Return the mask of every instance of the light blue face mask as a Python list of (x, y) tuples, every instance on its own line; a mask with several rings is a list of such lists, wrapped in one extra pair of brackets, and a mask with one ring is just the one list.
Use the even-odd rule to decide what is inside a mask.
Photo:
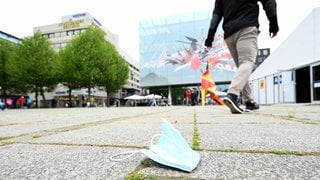
[[(161, 164), (189, 172), (196, 168), (200, 161), (200, 154), (196, 151), (192, 150), (187, 142), (180, 133), (180, 132), (175, 129), (172, 124), (169, 123), (166, 119), (162, 119), (162, 130), (161, 134), (157, 134), (152, 137), (151, 142), (149, 149), (143, 149), (138, 152), (141, 152), (151, 159)], [(118, 154), (111, 157), (110, 159), (116, 161), (124, 160), (122, 159), (115, 159), (115, 157), (122, 154)], [(131, 154), (125, 158), (125, 159), (131, 156), (137, 152), (130, 152), (124, 154)], [(158, 142), (154, 145), (154, 140), (159, 136)]]

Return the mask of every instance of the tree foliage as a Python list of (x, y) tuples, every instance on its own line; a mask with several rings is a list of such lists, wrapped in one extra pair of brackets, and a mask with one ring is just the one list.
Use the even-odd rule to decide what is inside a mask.
[(15, 48), (15, 44), (11, 42), (4, 40), (0, 39), (0, 88), (0, 94), (5, 96), (7, 94), (8, 90), (12, 90), (12, 86), (10, 84), (10, 75), (8, 69), (9, 58), (10, 59), (11, 59), (13, 55)]
[(71, 97), (71, 90), (78, 88), (88, 88), (90, 98), (92, 87), (105, 87), (113, 91), (120, 89), (125, 83), (128, 77), (129, 68), (125, 61), (118, 53), (114, 46), (105, 39), (105, 34), (102, 30), (95, 26), (90, 26), (86, 31), (81, 33), (66, 46), (65, 49), (61, 50), (59, 54), (59, 59), (57, 63), (55, 72), (58, 74), (60, 82), (69, 87), (69, 97)]
[[(18, 44), (15, 52), (13, 58), (9, 62), (9, 68), (8, 68), (11, 78), (12, 85), (20, 92), (26, 93), (29, 92), (35, 92), (36, 96), (36, 102), (38, 102), (38, 94), (41, 94), (44, 101), (46, 100), (44, 94), (45, 91), (49, 91), (53, 89), (57, 83), (52, 71), (53, 67), (53, 63), (56, 57), (56, 53), (50, 45), (50, 43), (48, 39), (42, 36), (40, 32), (36, 32), (33, 36), (27, 37), (22, 40), (20, 44)], [(38, 107), (38, 104), (35, 105)]]

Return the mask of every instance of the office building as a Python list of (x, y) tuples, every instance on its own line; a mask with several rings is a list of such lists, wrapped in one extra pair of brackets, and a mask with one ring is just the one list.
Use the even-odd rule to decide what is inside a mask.
[[(84, 31), (93, 24), (102, 29), (106, 34), (106, 40), (113, 44), (115, 46), (119, 53), (128, 62), (130, 71), (129, 78), (126, 85), (117, 93), (108, 94), (111, 100), (112, 100), (111, 104), (115, 103), (119, 106), (119, 100), (128, 94), (136, 92), (140, 92), (140, 77), (138, 65), (138, 62), (129, 55), (119, 48), (119, 40), (118, 35), (111, 32), (104, 27), (102, 25), (98, 20), (88, 13), (77, 13), (79, 14), (67, 15), (62, 17), (62, 21), (58, 23), (36, 27), (33, 28), (34, 32), (40, 31), (43, 36), (47, 37), (50, 41), (53, 48), (57, 51), (63, 48), (78, 34)], [(52, 95), (51, 99), (56, 99), (58, 102), (58, 106), (62, 106), (65, 102), (67, 98), (67, 88), (60, 84)], [(98, 106), (103, 106), (107, 96), (107, 93), (97, 88), (91, 92), (94, 98), (94, 103)], [(74, 90), (72, 93), (74, 100), (75, 106), (79, 106), (82, 100), (81, 97), (89, 95), (86, 89), (82, 89), (80, 90)]]

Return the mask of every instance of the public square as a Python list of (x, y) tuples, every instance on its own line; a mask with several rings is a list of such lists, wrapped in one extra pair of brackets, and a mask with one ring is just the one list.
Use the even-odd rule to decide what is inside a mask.
[[(279, 105), (262, 106), (260, 111), (242, 114), (231, 114), (226, 106), (208, 106), (138, 107), (61, 108), (49, 109), (11, 109), (0, 112), (0, 180), (23, 179), (104, 179), (112, 180), (125, 179), (144, 179), (203, 179), (207, 180), (218, 179), (320, 179), (320, 105), (300, 104), (283, 104)], [(163, 118), (167, 120), (178, 130), (191, 146), (195, 135), (198, 133), (199, 151), (201, 159), (197, 167), (190, 173), (163, 165), (151, 160), (142, 153), (137, 153), (121, 162), (109, 160), (111, 157), (119, 153), (149, 148), (152, 136), (161, 132)]]

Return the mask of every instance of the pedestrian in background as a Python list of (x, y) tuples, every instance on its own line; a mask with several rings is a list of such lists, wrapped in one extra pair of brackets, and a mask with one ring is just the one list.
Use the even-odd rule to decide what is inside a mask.
[(32, 101), (31, 97), (27, 97), (26, 104), (27, 102), (27, 107), (30, 108), (31, 108), (32, 104), (33, 101)]
[(6, 106), (5, 100), (1, 99), (0, 100), (0, 108), (3, 112), (5, 110)]
[(22, 110), (23, 109), (25, 104), (26, 104), (26, 98), (25, 100), (24, 96), (20, 96), (17, 101), (18, 101), (19, 106)]
[[(220, 0), (216, 0), (212, 16), (210, 25), (205, 43), (207, 52), (211, 48), (217, 28), (221, 20), (223, 19), (224, 38), (235, 63), (237, 67), (237, 71), (234, 76), (229, 87), (227, 96), (223, 99), (225, 104), (230, 108), (231, 113), (242, 113), (245, 111), (251, 111), (257, 110), (261, 107), (254, 101), (248, 81), (255, 64), (258, 50), (257, 41), (257, 37), (259, 33), (259, 24), (258, 20), (259, 16), (259, 7), (258, 2), (260, 1), (269, 21), (269, 33), (271, 38), (275, 37), (279, 30), (277, 18), (276, 4), (275, 0)], [(245, 104), (245, 110), (242, 109), (238, 104), (238, 99), (242, 92), (242, 99)]]
[(189, 89), (185, 91), (185, 93), (186, 105), (189, 106), (191, 102), (191, 92)]
[(13, 106), (13, 102), (12, 98), (7, 98), (6, 101), (7, 107), (8, 109), (11, 108), (12, 104)]

